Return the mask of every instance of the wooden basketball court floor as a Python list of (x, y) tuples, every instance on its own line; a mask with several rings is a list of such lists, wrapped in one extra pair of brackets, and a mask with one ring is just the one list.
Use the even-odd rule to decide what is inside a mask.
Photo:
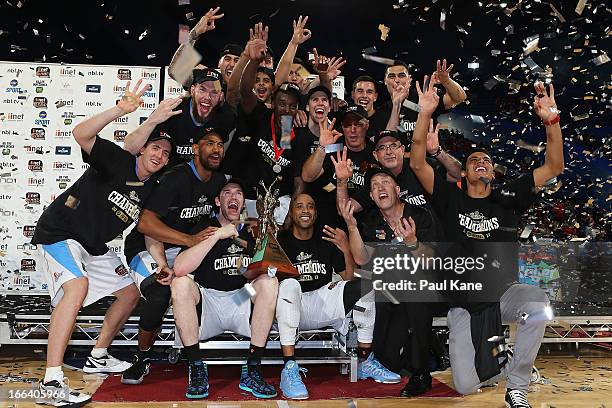
[[(612, 408), (612, 352), (597, 347), (581, 344), (579, 352), (566, 346), (552, 345), (543, 345), (536, 364), (545, 382), (530, 385), (529, 399), (533, 408), (577, 407), (582, 408)], [(421, 398), (413, 399), (397, 398), (341, 400), (294, 401), (286, 400), (222, 402), (204, 400), (187, 402), (89, 403), (87, 407), (95, 408), (135, 407), (172, 408), (203, 407), (278, 408), (288, 407), (311, 408), (344, 408), (349, 407), (366, 408), (379, 407), (383, 408), (406, 407), (460, 407), (464, 408), (489, 407), (504, 407), (504, 383), (500, 383), (497, 387), (485, 389), (475, 395), (453, 398)], [(6, 381), (8, 375), (27, 378), (40, 377), (44, 374), (44, 361), (31, 351), (41, 346), (5, 346), (0, 349), (0, 395), (3, 389), (19, 387), (19, 383)], [(85, 375), (78, 371), (64, 369), (73, 388), (83, 387), (86, 392), (93, 393), (102, 381), (99, 375)], [(35, 404), (4, 399), (0, 401), (0, 407), (43, 407)], [(451, 369), (434, 375), (438, 380), (452, 386)]]

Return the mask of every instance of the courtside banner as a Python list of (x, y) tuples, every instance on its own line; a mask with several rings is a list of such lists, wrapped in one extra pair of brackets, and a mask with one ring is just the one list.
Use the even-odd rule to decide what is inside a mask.
[[(124, 92), (128, 80), (133, 86), (140, 79), (151, 86), (143, 97), (143, 105), (132, 114), (119, 118), (101, 131), (100, 136), (122, 145), (126, 135), (138, 127), (159, 104), (161, 68), (142, 67), (0, 62), (0, 213), (2, 217), (0, 228), (0, 292), (7, 293), (22, 291), (47, 293), (46, 281), (40, 272), (40, 259), (36, 245), (29, 244), (38, 218), (51, 201), (77, 180), (87, 167), (82, 161), (80, 149), (72, 136), (72, 130), (81, 121), (114, 105)], [(112, 249), (121, 253), (121, 241), (109, 243)]]

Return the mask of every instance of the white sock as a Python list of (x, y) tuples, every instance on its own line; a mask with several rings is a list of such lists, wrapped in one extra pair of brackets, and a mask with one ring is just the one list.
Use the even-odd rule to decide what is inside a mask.
[(45, 376), (43, 382), (47, 383), (55, 379), (63, 380), (63, 373), (61, 365), (56, 367), (47, 367), (45, 372)]
[(91, 356), (95, 358), (100, 358), (105, 356), (109, 354), (108, 353), (107, 348), (93, 348), (91, 352)]

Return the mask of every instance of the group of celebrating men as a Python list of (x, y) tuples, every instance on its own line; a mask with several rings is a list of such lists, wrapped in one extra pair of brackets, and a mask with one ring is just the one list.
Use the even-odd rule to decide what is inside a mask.
[[(563, 171), (562, 138), (552, 85), (536, 84), (535, 113), (544, 123), (548, 142), (544, 165), (504, 185), (504, 196), (491, 189), (494, 175), (492, 159), (486, 149), (473, 149), (461, 163), (439, 146), (436, 116), (465, 101), (466, 93), (449, 75), (453, 66), (439, 61), (433, 74), (414, 86), (407, 65), (399, 61), (385, 69), (384, 83), (391, 100), (378, 107), (379, 90), (376, 79), (362, 75), (353, 81), (350, 105), (333, 95), (331, 84), (346, 61), (314, 54), (308, 64), (296, 57), (297, 48), (310, 38), (306, 17), (293, 22), (294, 33), (274, 72), (272, 52), (266, 44), (269, 28), (255, 24), (244, 47), (232, 43), (223, 48), (217, 69), (196, 66), (185, 86), (188, 96), (164, 100), (148, 119), (126, 137), (123, 149), (97, 135), (103, 128), (117, 118), (137, 110), (148, 84), (128, 85), (118, 104), (78, 124), (72, 132), (90, 168), (67, 190), (55, 199), (41, 216), (32, 242), (41, 248), (53, 306), (47, 352), (47, 368), (40, 386), (46, 391), (65, 388), (62, 361), (79, 309), (108, 295), (116, 297), (106, 314), (100, 334), (83, 371), (121, 373), (123, 384), (141, 384), (149, 371), (152, 346), (170, 304), (189, 367), (187, 398), (206, 398), (209, 392), (207, 367), (199, 342), (229, 331), (251, 338), (246, 364), (242, 368), (239, 388), (262, 399), (278, 396), (275, 387), (264, 379), (260, 367), (270, 328), (277, 327), (284, 361), (279, 389), (286, 399), (309, 398), (294, 352), (298, 331), (331, 326), (346, 335), (350, 315), (358, 329), (358, 380), (371, 379), (383, 383), (400, 383), (402, 368), (412, 373), (400, 395), (417, 397), (431, 389), (429, 354), (433, 307), (426, 303), (377, 304), (373, 291), (363, 294), (362, 283), (353, 273), (358, 266), (367, 264), (373, 253), (367, 242), (400, 242), (416, 252), (418, 244), (445, 240), (459, 243), (468, 250), (480, 242), (514, 242), (519, 215), (536, 199), (535, 189)], [(528, 407), (526, 391), (547, 318), (537, 318), (548, 305), (546, 295), (535, 287), (514, 284), (495, 305), (447, 305), (450, 357), (456, 390), (467, 395), (495, 376), (507, 378), (506, 406)], [(256, 293), (249, 301), (235, 301), (247, 280), (241, 273), (255, 252), (255, 236), (243, 213), (256, 217), (255, 192), (261, 180), (267, 187), (276, 180), (280, 198), (274, 216), (280, 227), (278, 241), (300, 277), (280, 280), (265, 273), (250, 282)], [(489, 350), (481, 346), (489, 325), (478, 325), (484, 318), (500, 323), (519, 322), (513, 357), (501, 368), (487, 365)], [(131, 364), (109, 355), (107, 348), (142, 297), (137, 352)], [(218, 8), (209, 10), (190, 33), (189, 45), (213, 28), (221, 15)], [(125, 240), (124, 251), (129, 271), (106, 244), (133, 224), (137, 224)], [(67, 407), (80, 406), (92, 400), (90, 396), (71, 389), (69, 394), (48, 403)], [(460, 218), (475, 213), (498, 222), (486, 231)], [(188, 43), (177, 49), (171, 68)], [(309, 72), (318, 77), (313, 81), (305, 79)]]

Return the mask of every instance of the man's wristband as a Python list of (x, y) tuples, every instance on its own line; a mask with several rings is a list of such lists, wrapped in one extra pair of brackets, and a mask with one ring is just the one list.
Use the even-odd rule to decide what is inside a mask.
[(404, 242), (407, 247), (408, 250), (411, 251), (416, 250), (419, 246), (419, 244), (418, 240), (413, 243), (406, 243)]
[(341, 185), (346, 184), (348, 183), (348, 179), (337, 179), (337, 185)]
[(321, 144), (319, 144), (318, 149), (322, 150), (321, 151), (325, 152), (326, 146)]
[(543, 121), (543, 124), (546, 126), (550, 126), (556, 124), (560, 122), (560, 117), (561, 116), (557, 115), (552, 119), (547, 121)]
[(443, 150), (441, 146), (438, 146), (438, 148), (435, 153), (431, 154), (432, 159), (433, 158), (436, 158), (441, 154)]

